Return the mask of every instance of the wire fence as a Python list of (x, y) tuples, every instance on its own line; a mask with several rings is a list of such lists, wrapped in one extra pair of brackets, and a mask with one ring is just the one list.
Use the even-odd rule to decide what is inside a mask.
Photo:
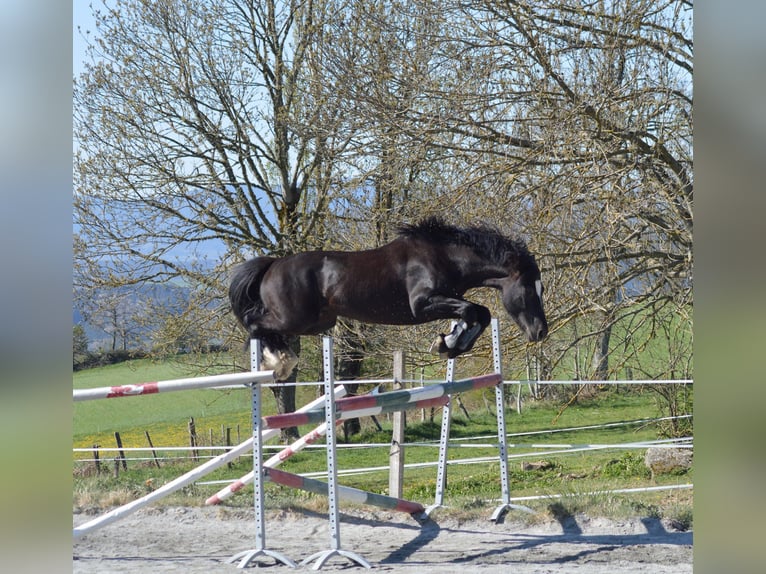
[[(673, 423), (693, 419), (692, 413), (679, 415), (615, 421), (562, 428), (548, 428), (518, 432), (506, 433), (506, 445), (500, 450), (505, 452), (506, 462), (521, 459), (523, 471), (526, 459), (562, 457), (579, 453), (601, 451), (623, 451), (656, 448), (693, 449), (693, 436), (666, 439), (600, 443), (578, 442), (554, 442), (554, 436), (560, 433), (573, 433)], [(147, 431), (145, 435), (150, 445), (146, 447), (123, 447), (115, 432), (118, 446), (114, 448), (98, 446), (73, 448), (75, 468), (83, 470), (83, 476), (90, 474), (94, 466), (97, 473), (101, 472), (100, 464), (113, 461), (115, 477), (119, 474), (119, 466), (127, 470), (127, 463), (160, 465), (178, 463), (193, 460), (196, 464), (203, 460), (203, 467), (216, 463), (215, 458), (228, 457), (229, 462), (244, 456), (244, 443), (233, 447), (229, 443), (228, 429), (222, 428), (222, 444), (213, 444), (212, 429), (208, 446), (194, 441), (188, 445), (153, 446)], [(403, 470), (438, 468), (442, 474), (441, 463), (447, 466), (484, 465), (498, 463), (498, 436), (493, 434), (448, 439), (448, 449), (465, 453), (471, 450), (483, 449), (492, 453), (477, 452), (478, 456), (453, 455), (451, 459), (404, 463)], [(518, 385), (517, 395), (521, 395), (522, 385), (598, 385), (603, 386), (692, 385), (692, 379), (681, 380), (603, 381), (503, 381), (504, 386)], [(693, 489), (693, 484), (677, 484), (597, 491), (579, 494), (593, 494), (647, 492), (665, 490)], [(360, 468), (337, 469), (337, 477), (349, 477), (390, 472), (390, 464)], [(337, 443), (337, 449), (391, 449), (392, 441), (371, 443)], [(199, 485), (232, 485), (232, 479), (201, 481), (205, 473), (194, 470), (183, 477), (194, 474), (187, 482)], [(403, 448), (440, 448), (440, 441), (435, 439), (400, 443)], [(567, 494), (546, 494), (511, 498), (509, 493), (503, 494), (515, 503), (534, 500), (562, 498)], [(378, 385), (373, 394), (380, 392), (380, 385), (392, 384), (395, 379), (377, 379), (366, 381), (344, 381), (353, 384), (367, 383)], [(297, 475), (308, 480), (327, 478), (327, 470), (305, 472)], [(424, 387), (430, 384), (443, 384), (444, 381), (421, 381), (408, 381)], [(283, 450), (285, 445), (263, 445), (263, 451)], [(327, 449), (325, 444), (307, 444), (308, 449)], [(102, 454), (118, 453), (118, 457), (101, 459)], [(305, 385), (318, 383), (300, 383)]]
[[(233, 446), (208, 445), (192, 446), (114, 447), (81, 447), (72, 449), (74, 454), (99, 453), (91, 458), (76, 457), (75, 463), (96, 463), (101, 461), (100, 453), (118, 453), (126, 462), (181, 461), (212, 459), (219, 453), (232, 450)], [(651, 441), (634, 441), (610, 444), (517, 442), (507, 442), (507, 448), (525, 450), (522, 454), (509, 454), (508, 458), (560, 455), (587, 451), (641, 449), (652, 447), (663, 448), (693, 448), (693, 436), (670, 439), (663, 439)], [(645, 425), (676, 420), (692, 419), (692, 414), (674, 416), (646, 418), (554, 429), (545, 429), (521, 432), (507, 433), (505, 438), (514, 439), (586, 431)], [(475, 442), (496, 439), (496, 435), (478, 435), (451, 439), (448, 444), (450, 449), (489, 449), (498, 447), (497, 442)], [(340, 450), (348, 449), (391, 448), (391, 442), (378, 443), (339, 443), (335, 446)], [(340, 470), (338, 474), (362, 474), (388, 470), (388, 466)], [(403, 447), (440, 448), (439, 440), (432, 440), (401, 443)], [(493, 460), (497, 456), (451, 460), (449, 464), (478, 464)], [(418, 468), (438, 465), (434, 462), (408, 465), (404, 468)], [(264, 451), (284, 449), (284, 445), (263, 445)], [(152, 453), (152, 457), (125, 456), (126, 453)], [(305, 449), (325, 449), (325, 444), (306, 445)], [(320, 476), (322, 472), (305, 474), (306, 477)], [(165, 453), (179, 453), (172, 456)]]

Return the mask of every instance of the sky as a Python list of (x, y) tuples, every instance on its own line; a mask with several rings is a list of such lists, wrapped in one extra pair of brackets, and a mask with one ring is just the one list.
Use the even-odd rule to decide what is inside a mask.
[[(100, 2), (92, 0), (73, 0), (72, 7), (72, 77), (77, 78), (84, 70), (84, 62), (88, 61), (89, 57), (87, 53), (88, 43), (94, 37), (96, 29), (95, 19), (93, 18), (91, 4), (94, 4), (98, 9)], [(176, 257), (182, 259), (204, 257), (215, 259), (225, 251), (224, 245), (216, 242), (208, 242), (193, 247), (183, 247), (175, 248), (170, 255), (172, 259)], [(192, 249), (196, 250), (193, 254)]]
[[(90, 7), (91, 0), (74, 0), (72, 6), (72, 52), (73, 56), (72, 61), (72, 71), (73, 77), (79, 76), (83, 69), (83, 63), (87, 57), (86, 55), (87, 43), (83, 35), (88, 31), (95, 34), (95, 22), (92, 16), (92, 11)], [(78, 31), (78, 26), (82, 31)]]

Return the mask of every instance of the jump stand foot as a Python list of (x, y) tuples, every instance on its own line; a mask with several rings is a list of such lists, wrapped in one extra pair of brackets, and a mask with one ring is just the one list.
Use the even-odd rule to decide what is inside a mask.
[(297, 568), (297, 564), (288, 558), (277, 552), (264, 549), (256, 550), (248, 550), (238, 553), (227, 560), (227, 563), (233, 564), (239, 560), (237, 568), (242, 569), (247, 567), (253, 561), (257, 567), (259, 556), (274, 558), (276, 566), (281, 563), (292, 568)]
[(427, 507), (426, 507), (425, 511), (425, 515), (430, 518), (431, 515), (433, 511), (440, 508), (444, 508), (446, 507), (441, 504), (434, 504)]
[(341, 556), (346, 558), (353, 563), (355, 563), (367, 569), (371, 569), (372, 565), (359, 555), (355, 553), (348, 551), (337, 549), (318, 552), (310, 556), (302, 561), (300, 565), (305, 566), (316, 560), (315, 564), (311, 568), (314, 570), (320, 570), (327, 560), (334, 556)]
[(431, 521), (427, 508), (421, 512), (411, 513), (410, 515), (416, 522), (422, 526), (426, 524)]
[(497, 507), (490, 518), (490, 520), (496, 523), (500, 523), (503, 519), (506, 514), (509, 510), (516, 510), (525, 512), (531, 514), (536, 514), (534, 510), (522, 505), (504, 504)]

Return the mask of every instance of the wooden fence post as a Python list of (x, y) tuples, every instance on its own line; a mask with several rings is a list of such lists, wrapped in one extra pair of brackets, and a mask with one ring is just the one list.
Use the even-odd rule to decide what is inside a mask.
[(154, 461), (155, 464), (157, 468), (160, 468), (160, 463), (158, 459), (157, 454), (151, 439), (148, 431), (145, 431), (145, 436), (151, 449), (152, 454)]
[[(225, 432), (225, 437), (224, 446), (229, 447), (231, 447), (231, 427), (226, 427)], [(233, 464), (231, 461), (227, 463), (228, 468), (233, 468)], [(227, 449), (227, 451), (229, 450), (231, 449)]]
[(124, 470), (127, 470), (127, 463), (123, 449), (123, 444), (119, 432), (115, 432), (114, 435), (119, 452), (119, 458), (122, 462), (122, 466)]
[(100, 445), (98, 444), (94, 444), (92, 448), (93, 448), (93, 454), (95, 466), (96, 473), (98, 476), (101, 472), (101, 466), (99, 456), (99, 451)]
[(191, 455), (192, 459), (196, 461), (198, 460), (198, 452), (196, 448), (198, 444), (196, 429), (195, 423), (193, 417), (191, 417), (188, 424), (188, 428), (190, 437)]
[[(402, 498), (404, 455), (404, 432), (406, 424), (406, 414), (404, 410), (393, 413), (392, 418), (393, 426), (392, 441), (389, 458), (389, 496), (396, 498)], [(403, 388), (404, 370), (404, 354), (401, 350), (394, 353), (394, 365), (393, 369), (394, 385), (394, 389), (399, 389)]]

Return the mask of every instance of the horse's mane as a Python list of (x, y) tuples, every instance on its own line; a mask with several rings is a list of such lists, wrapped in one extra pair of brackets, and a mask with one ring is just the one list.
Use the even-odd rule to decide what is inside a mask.
[(497, 264), (505, 265), (510, 259), (515, 260), (519, 268), (526, 268), (530, 263), (534, 264), (534, 258), (529, 252), (525, 242), (521, 239), (504, 236), (496, 227), (485, 225), (478, 225), (463, 228), (448, 224), (440, 217), (432, 216), (412, 224), (402, 224), (397, 228), (397, 232), (400, 237), (416, 239), (435, 243), (463, 245), (473, 249), (476, 253)]

